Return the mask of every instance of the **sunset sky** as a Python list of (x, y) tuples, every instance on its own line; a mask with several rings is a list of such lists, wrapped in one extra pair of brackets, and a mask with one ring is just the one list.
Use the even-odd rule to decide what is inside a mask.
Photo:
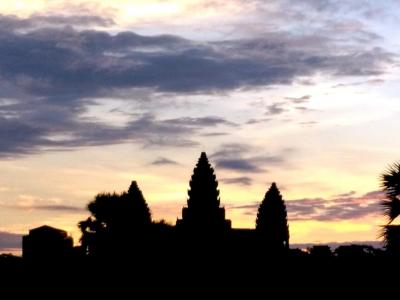
[(381, 198), (379, 176), (387, 166), (400, 158), (400, 103), (399, 99), (400, 1), (268, 0), (139, 0), (64, 1), (50, 0), (5, 0), (0, 3), (0, 252), (16, 247), (16, 241), (31, 228), (45, 224), (65, 229), (79, 242), (77, 222), (88, 217), (85, 206), (97, 193), (127, 190), (132, 180), (137, 181), (151, 209), (154, 219), (165, 219), (174, 224), (186, 202), (188, 182), (201, 151), (206, 151), (219, 181), (221, 200), (234, 227), (254, 227), (256, 210), (270, 184), (275, 180), (282, 193), (288, 208), (291, 243), (316, 243), (377, 240), (380, 225), (384, 224), (378, 204)]

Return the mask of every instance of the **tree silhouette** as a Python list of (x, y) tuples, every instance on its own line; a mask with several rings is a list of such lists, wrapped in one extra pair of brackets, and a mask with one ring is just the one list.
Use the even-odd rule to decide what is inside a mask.
[(387, 171), (381, 175), (381, 183), (386, 196), (386, 198), (380, 203), (383, 207), (384, 213), (388, 218), (389, 224), (398, 216), (400, 215), (400, 198), (399, 200), (400, 194), (400, 163), (396, 163), (389, 167)]
[(319, 259), (325, 259), (333, 257), (333, 254), (330, 247), (327, 245), (315, 245), (308, 249), (308, 251), (311, 257)]
[(177, 227), (185, 227), (185, 229), (208, 231), (220, 231), (230, 228), (230, 221), (225, 219), (225, 209), (220, 207), (220, 202), (218, 184), (214, 171), (208, 160), (206, 153), (202, 152), (197, 164), (193, 171), (189, 185), (187, 205), (182, 211), (182, 219), (177, 221)]
[(386, 226), (383, 226), (383, 230), (381, 235), (384, 239), (385, 246), (389, 251), (400, 250), (400, 230), (399, 226), (390, 224), (400, 215), (400, 163), (395, 163), (387, 169), (381, 176), (381, 184), (383, 188), (385, 195), (385, 199), (381, 201), (381, 207), (382, 205), (384, 215), (388, 218), (388, 222)]
[(133, 181), (128, 191), (121, 194), (112, 193), (103, 193), (96, 195), (94, 200), (88, 204), (88, 209), (91, 215), (87, 220), (81, 221), (78, 225), (82, 232), (81, 243), (86, 254), (101, 254), (110, 250), (111, 247), (122, 246), (128, 246), (134, 243), (137, 239), (146, 235), (150, 229), (151, 223), (151, 214), (147, 204), (136, 182), (137, 181)]
[(289, 229), (287, 219), (287, 213), (285, 204), (280, 192), (275, 183), (272, 183), (271, 187), (266, 193), (264, 199), (259, 207), (256, 222), (256, 233), (260, 240), (267, 246), (269, 250), (278, 251), (287, 250), (289, 246)]
[(364, 258), (373, 257), (377, 255), (377, 252), (372, 246), (368, 245), (359, 245), (354, 244), (350, 245), (342, 245), (335, 249), (335, 254), (340, 258), (354, 259), (355, 258), (359, 259), (360, 258)]

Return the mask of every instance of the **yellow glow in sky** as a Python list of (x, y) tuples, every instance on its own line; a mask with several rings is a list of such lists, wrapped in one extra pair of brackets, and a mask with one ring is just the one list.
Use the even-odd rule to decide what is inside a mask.
[(120, 26), (138, 23), (138, 25), (142, 25), (142, 22), (160, 22), (168, 20), (170, 23), (183, 22), (195, 19), (201, 19), (224, 15), (233, 15), (244, 8), (238, 5), (236, 1), (226, 2), (217, 0), (213, 1), (191, 0), (176, 0), (172, 1), (152, 0), (94, 0), (90, 1), (82, 0), (21, 0), (17, 1), (0, 1), (0, 13), (5, 14), (16, 15), (20, 17), (28, 17), (31, 15), (95, 15), (111, 18)]
[[(29, 1), (17, 0), (15, 1), (1, 1), (0, 4), (0, 12), (3, 14), (14, 14), (23, 17), (29, 16), (30, 14), (39, 12), (46, 8), (47, 4), (48, 6), (48, 1), (44, 0), (35, 0)], [(61, 2), (59, 1), (53, 1), (56, 2)]]
[(67, 10), (60, 11), (61, 14), (68, 13), (68, 8), (72, 9), (81, 6), (87, 9), (105, 8), (116, 9), (120, 10), (123, 15), (134, 17), (146, 15), (167, 15), (181, 12), (185, 6), (196, 1), (144, 1), (140, 0), (132, 1), (118, 0), (120, 1), (112, 0), (113, 1), (106, 0), (90, 1), (74, 0), (70, 1), (56, 0), (14, 0), (10, 1), (4, 1), (0, 2), (0, 11), (4, 14), (15, 14), (21, 16), (26, 16), (30, 14), (54, 12), (49, 10), (62, 7), (67, 8)]

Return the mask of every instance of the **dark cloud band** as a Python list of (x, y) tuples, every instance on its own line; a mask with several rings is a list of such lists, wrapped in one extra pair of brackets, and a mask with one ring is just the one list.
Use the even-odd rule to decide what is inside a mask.
[[(0, 16), (0, 50), (0, 99), (6, 101), (0, 108), (0, 137), (3, 141), (0, 150), (1, 157), (34, 153), (44, 149), (67, 149), (79, 147), (130, 142), (136, 142), (146, 146), (196, 145), (196, 139), (187, 137), (205, 127), (236, 126), (231, 122), (220, 117), (208, 116), (197, 118), (182, 117), (169, 120), (160, 120), (151, 114), (143, 114), (131, 120), (124, 126), (114, 126), (94, 120), (85, 120), (82, 115), (96, 98), (120, 98), (124, 101), (135, 101), (133, 94), (136, 89), (147, 89), (149, 93), (184, 94), (207, 94), (244, 88), (263, 87), (280, 84), (291, 84), (294, 80), (322, 72), (332, 76), (361, 76), (378, 75), (386, 72), (385, 66), (393, 62), (395, 55), (373, 45), (367, 47), (363, 44), (341, 45), (341, 51), (332, 50), (336, 42), (334, 38), (312, 39), (304, 37), (309, 43), (298, 43), (299, 37), (283, 32), (281, 36), (275, 34), (267, 34), (262, 38), (201, 43), (170, 35), (144, 36), (129, 32), (121, 32), (114, 35), (104, 31), (75, 29), (88, 24), (108, 24), (112, 21), (90, 16), (68, 19), (56, 16), (21, 19), (16, 17)], [(218, 166), (232, 169), (257, 171), (256, 161), (234, 161), (228, 159), (216, 161)], [(268, 108), (268, 115), (284, 113), (285, 108), (279, 105), (273, 105)], [(47, 26), (58, 22), (62, 23), (75, 22), (76, 28)], [(19, 31), (33, 24), (39, 24), (35, 30)], [(308, 100), (305, 96), (293, 101), (297, 103)]]
[[(379, 205), (381, 199), (383, 199), (383, 194), (379, 191), (371, 192), (361, 196), (356, 196), (354, 191), (336, 196), (331, 199), (319, 198), (309, 198), (286, 201), (290, 221), (335, 221), (359, 219), (371, 215), (376, 215), (381, 212)], [(252, 215), (256, 214), (259, 203), (253, 203), (255, 204), (232, 207), (236, 209), (244, 210), (246, 214)]]

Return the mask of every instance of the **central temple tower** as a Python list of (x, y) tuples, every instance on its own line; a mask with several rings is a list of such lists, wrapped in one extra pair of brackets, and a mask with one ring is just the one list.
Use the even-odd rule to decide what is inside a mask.
[(177, 228), (186, 232), (201, 232), (210, 234), (227, 232), (231, 227), (231, 221), (225, 219), (225, 210), (220, 204), (218, 185), (214, 171), (208, 160), (206, 153), (202, 152), (194, 171), (189, 184), (187, 207), (184, 207), (182, 211), (182, 219), (177, 219)]

